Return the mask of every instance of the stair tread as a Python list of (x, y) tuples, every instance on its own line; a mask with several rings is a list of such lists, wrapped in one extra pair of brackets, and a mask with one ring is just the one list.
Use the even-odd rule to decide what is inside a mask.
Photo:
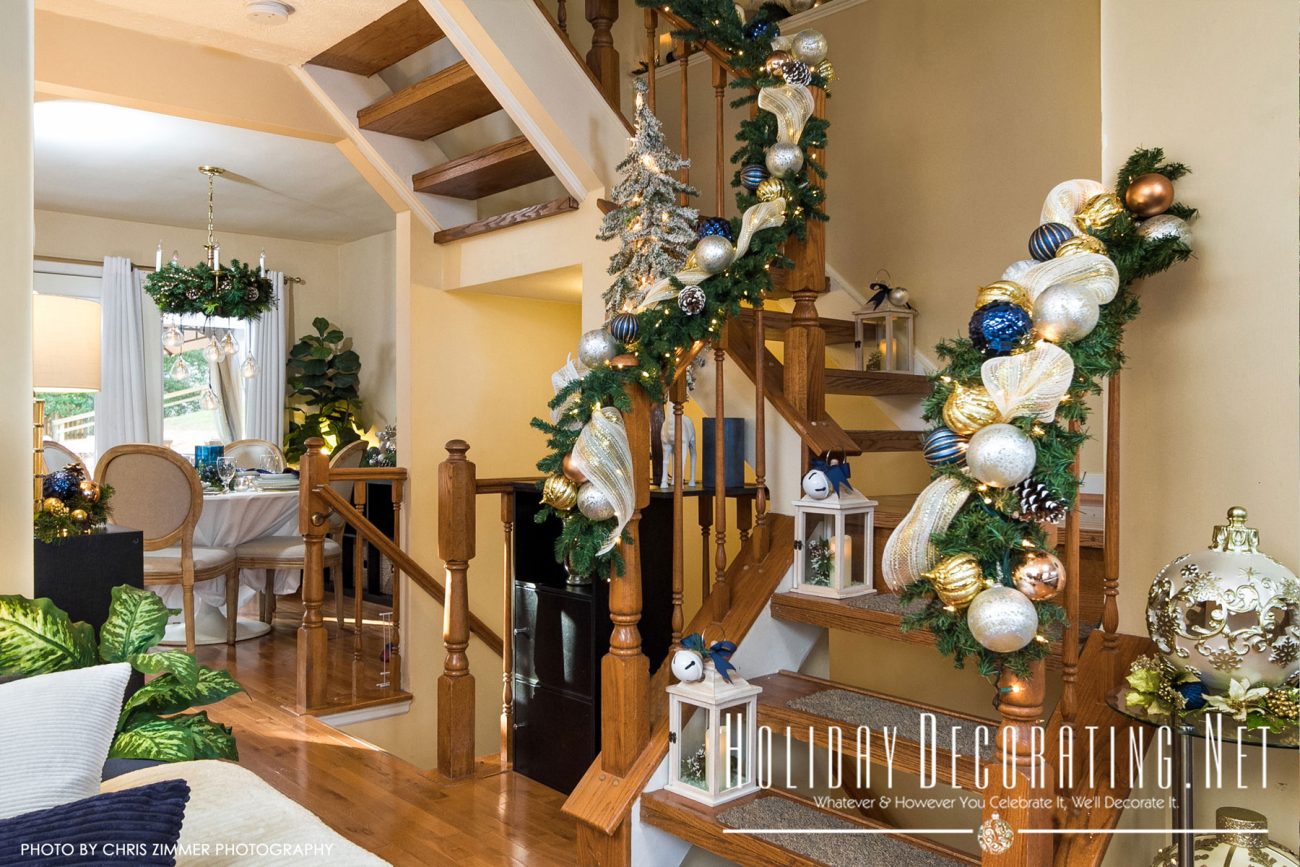
[(902, 452), (922, 450), (922, 442), (925, 432), (921, 431), (890, 429), (882, 430), (853, 429), (844, 431), (856, 441), (864, 453)]
[(412, 183), (414, 191), (465, 199), (477, 199), (552, 176), (550, 168), (527, 139), (522, 135), (489, 146), (413, 175)]
[(436, 232), (434, 236), (435, 243), (442, 244), (533, 221), (577, 210), (579, 205), (576, 199), (567, 196), (555, 200), (525, 207), (496, 216)]
[(375, 102), (358, 112), (358, 126), (366, 130), (423, 140), (455, 128), (499, 110), (499, 103), (466, 62), (462, 61)]
[[(911, 867), (950, 867), (980, 863), (975, 858), (939, 844), (901, 832), (890, 834), (873, 833), (889, 827), (884, 824), (823, 808), (803, 799), (777, 791), (761, 792), (715, 808), (711, 808), (664, 790), (648, 792), (642, 798), (642, 820), (741, 865), (794, 865), (905, 864)], [(735, 833), (739, 829), (804, 830), (838, 830), (849, 833), (769, 834)]]
[(309, 63), (367, 76), (371, 76), (444, 37), (443, 33), (418, 0), (408, 0), (394, 9), (312, 58)]
[(827, 368), (825, 372), (825, 390), (827, 394), (860, 395), (878, 396), (887, 395), (928, 395), (931, 391), (931, 386), (928, 378), (919, 374), (893, 373), (878, 371), (862, 371), (834, 368)]
[[(820, 325), (824, 332), (827, 345), (852, 344), (855, 340), (854, 321), (819, 316)], [(791, 324), (792, 314), (787, 312), (764, 309), (764, 325), (765, 339), (782, 339)], [(755, 313), (753, 309), (743, 308), (740, 312), (740, 318), (752, 328), (755, 320)]]

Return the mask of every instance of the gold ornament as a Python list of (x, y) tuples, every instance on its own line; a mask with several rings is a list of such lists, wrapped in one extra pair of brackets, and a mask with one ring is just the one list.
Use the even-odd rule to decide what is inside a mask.
[(587, 481), (586, 476), (574, 465), (572, 453), (564, 457), (562, 463), (562, 469), (563, 475), (579, 485)]
[(1264, 700), (1265, 708), (1277, 718), (1295, 720), (1300, 718), (1300, 703), (1297, 699), (1295, 690), (1278, 687), (1271, 690)]
[(779, 75), (783, 66), (793, 58), (788, 51), (780, 50), (774, 51), (765, 59), (763, 69), (769, 74), (774, 76)]
[(86, 523), (89, 519), (88, 513), (82, 509), (74, 509), (69, 514), (69, 516), (73, 522), (80, 524)]
[(781, 180), (777, 178), (769, 178), (760, 183), (756, 190), (756, 195), (760, 200), (765, 202), (774, 200), (785, 197), (785, 186)]
[(1026, 289), (1018, 283), (1008, 280), (999, 280), (979, 289), (975, 305), (977, 309), (991, 303), (1003, 301), (1011, 303), (1032, 314), (1032, 302)]
[(42, 507), (43, 511), (58, 516), (65, 516), (68, 512), (68, 508), (62, 500), (56, 497), (48, 497), (43, 500)]
[(1148, 218), (1165, 212), (1174, 202), (1174, 187), (1172, 182), (1162, 174), (1152, 172), (1142, 175), (1134, 179), (1125, 190), (1124, 200), (1129, 210), (1139, 217)]
[(940, 600), (947, 606), (955, 608), (965, 608), (986, 586), (982, 569), (977, 559), (971, 554), (959, 554), (943, 560), (923, 575), (933, 586)]
[(958, 383), (954, 387), (946, 401), (942, 412), (944, 420), (948, 427), (957, 433), (967, 437), (983, 427), (998, 421), (1000, 414), (995, 402), (984, 386), (965, 386)]
[(100, 486), (92, 480), (84, 480), (79, 483), (80, 491), (83, 497), (92, 503), (97, 503), (101, 495)]
[(568, 511), (576, 505), (579, 487), (576, 482), (564, 475), (557, 474), (549, 476), (543, 486), (542, 502), (559, 511)]
[(1054, 257), (1059, 258), (1086, 253), (1094, 253), (1106, 255), (1107, 251), (1105, 244), (1093, 235), (1081, 234), (1068, 239), (1058, 247)]
[(1093, 196), (1086, 201), (1083, 206), (1074, 216), (1075, 223), (1083, 232), (1087, 233), (1107, 228), (1119, 215), (1125, 212), (1123, 204), (1115, 194), (1107, 192)]
[(1044, 551), (1029, 551), (1022, 562), (1013, 570), (1012, 579), (1017, 589), (1034, 601), (1050, 599), (1064, 590), (1067, 582), (1067, 574), (1062, 563), (1054, 554)]
[(824, 80), (828, 91), (830, 86), (837, 78), (832, 62), (829, 60), (822, 60), (816, 67), (816, 71)]

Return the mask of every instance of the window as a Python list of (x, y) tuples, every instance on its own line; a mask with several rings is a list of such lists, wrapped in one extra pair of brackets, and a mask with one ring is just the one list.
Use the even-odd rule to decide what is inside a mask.
[(244, 322), (195, 316), (175, 317), (165, 317), (163, 327), (164, 343), (160, 350), (163, 355), (163, 437), (166, 444), (183, 455), (192, 455), (197, 445), (213, 442), (228, 442), (242, 436), (242, 400), (243, 380), (238, 371), (246, 353), (247, 331)]
[[(96, 452), (95, 441), (94, 392), (41, 392), (37, 391), (33, 397), (45, 400), (45, 436), (66, 446), (93, 467)], [(59, 263), (38, 262), (33, 275), (33, 287), (38, 294), (67, 296), (99, 301), (101, 267)]]

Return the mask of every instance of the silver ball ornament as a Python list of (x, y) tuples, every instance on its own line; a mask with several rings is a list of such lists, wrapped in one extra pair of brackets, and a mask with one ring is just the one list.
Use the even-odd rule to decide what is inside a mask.
[(1139, 223), (1137, 227), (1137, 233), (1146, 240), (1154, 241), (1170, 237), (1175, 238), (1190, 247), (1192, 243), (1192, 232), (1188, 223), (1181, 218), (1171, 214), (1159, 214)]
[(1021, 649), (1035, 639), (1039, 623), (1036, 608), (1024, 594), (1013, 588), (999, 585), (983, 591), (972, 601), (967, 611), (967, 625), (975, 639), (984, 647), (996, 653), (1010, 653)]
[(902, 307), (907, 305), (909, 298), (909, 293), (907, 289), (903, 287), (895, 287), (889, 290), (888, 297), (889, 302), (895, 306)]
[(589, 368), (599, 367), (611, 360), (619, 353), (620, 349), (618, 342), (604, 327), (585, 332), (580, 338), (578, 345), (578, 357), (582, 364)]
[(1034, 301), (1033, 318), (1035, 329), (1041, 338), (1057, 343), (1068, 343), (1077, 341), (1088, 335), (1096, 327), (1100, 314), (1100, 308), (1093, 293), (1068, 284), (1054, 284), (1042, 292)]
[(768, 147), (766, 152), (765, 165), (772, 177), (785, 177), (796, 173), (804, 166), (804, 153), (796, 144), (778, 142)]
[(735, 248), (726, 238), (719, 236), (707, 236), (699, 241), (694, 250), (694, 258), (697, 265), (703, 270), (711, 274), (716, 274), (726, 269), (731, 263), (735, 254)]
[(586, 483), (579, 489), (577, 501), (577, 508), (582, 515), (593, 521), (603, 521), (615, 517), (616, 512), (614, 505), (602, 491), (590, 483)]
[(999, 488), (1010, 488), (1027, 479), (1033, 472), (1037, 457), (1035, 447), (1030, 437), (1019, 428), (1010, 424), (998, 423), (985, 426), (974, 433), (967, 446), (966, 459), (970, 473), (986, 485)]
[(809, 29), (798, 32), (792, 39), (792, 51), (795, 57), (811, 66), (815, 66), (827, 57), (828, 46), (826, 37), (819, 31)]

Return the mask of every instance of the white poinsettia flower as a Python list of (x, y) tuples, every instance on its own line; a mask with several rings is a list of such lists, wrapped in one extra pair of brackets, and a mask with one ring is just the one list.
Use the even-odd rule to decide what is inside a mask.
[(1233, 678), (1230, 683), (1229, 691), (1227, 696), (1215, 695), (1206, 696), (1207, 704), (1216, 710), (1229, 714), (1237, 721), (1245, 721), (1250, 710), (1256, 701), (1263, 699), (1270, 692), (1267, 687), (1251, 687), (1248, 680)]

